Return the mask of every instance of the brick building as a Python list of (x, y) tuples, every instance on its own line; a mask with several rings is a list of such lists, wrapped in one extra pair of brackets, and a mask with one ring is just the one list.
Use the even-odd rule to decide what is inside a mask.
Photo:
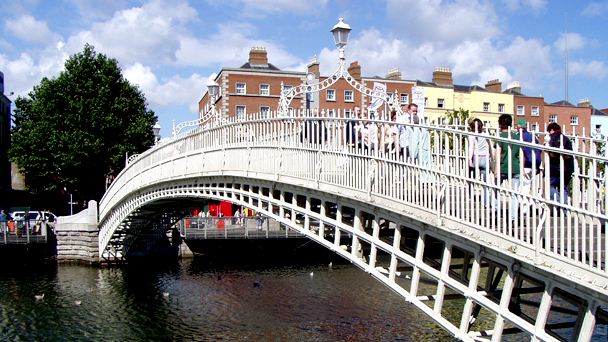
[(548, 122), (548, 117), (545, 117), (545, 102), (543, 97), (537, 97), (524, 95), (521, 91), (520, 83), (516, 81), (508, 84), (504, 93), (508, 93), (513, 95), (514, 121), (515, 123), (521, 119), (526, 119), (530, 124), (530, 129), (537, 131), (544, 131), (546, 127), (546, 123)]
[(591, 120), (592, 108), (588, 102), (588, 100), (582, 100), (578, 107), (566, 101), (560, 101), (549, 104), (545, 104), (545, 112), (546, 118), (545, 125), (551, 122), (556, 122), (562, 127), (562, 131), (566, 134), (575, 134), (582, 135), (583, 131), (587, 137), (591, 132)]
[[(589, 103), (584, 101), (575, 106), (565, 101), (547, 104), (542, 97), (524, 95), (518, 82), (509, 83), (506, 90), (502, 91), (502, 83), (497, 79), (488, 81), (485, 86), (454, 84), (451, 71), (447, 68), (436, 68), (431, 82), (403, 79), (399, 69), (391, 69), (385, 77), (376, 76), (370, 77), (362, 77), (362, 68), (356, 60), (348, 68), (349, 74), (359, 83), (368, 88), (373, 89), (375, 83), (386, 84), (387, 93), (398, 97), (400, 103), (405, 106), (411, 102), (412, 87), (422, 87), (425, 92), (424, 115), (432, 120), (445, 115), (447, 111), (457, 111), (461, 108), (469, 111), (471, 117), (479, 118), (493, 126), (497, 124), (498, 117), (502, 114), (512, 114), (516, 123), (521, 117), (529, 121), (533, 129), (543, 132), (549, 122), (558, 122), (563, 128), (564, 132), (580, 134), (591, 132), (591, 115), (593, 111)], [(239, 117), (254, 113), (267, 113), (277, 110), (281, 93), (281, 83), (287, 91), (292, 87), (323, 82), (332, 76), (320, 75), (320, 65), (316, 57), (309, 63), (307, 72), (289, 71), (282, 71), (269, 62), (266, 49), (262, 47), (251, 47), (248, 62), (237, 68), (222, 68), (215, 80), (220, 86), (219, 95), (214, 99), (216, 107), (223, 117)], [(290, 110), (300, 110), (318, 108), (329, 110), (332, 115), (346, 116), (357, 105), (364, 109), (370, 105), (372, 99), (364, 95), (341, 77), (333, 85), (316, 93), (295, 97), (290, 104)], [(211, 101), (207, 92), (199, 102), (199, 110), (201, 118), (205, 107)], [(386, 109), (384, 105), (378, 110), (383, 117)]]
[[(249, 61), (238, 68), (223, 68), (215, 79), (220, 86), (220, 92), (215, 102), (216, 107), (224, 117), (242, 116), (253, 113), (265, 113), (277, 110), (281, 91), (281, 83), (285, 91), (302, 84), (323, 82), (331, 76), (320, 76), (320, 64), (316, 58), (309, 63), (307, 72), (283, 71), (268, 62), (266, 49), (262, 47), (252, 47), (249, 57)], [(290, 105), (290, 109), (299, 110), (318, 108), (328, 109), (343, 114), (344, 109), (348, 113), (357, 105), (365, 109), (372, 101), (350, 85), (345, 79), (341, 78), (330, 87), (310, 96), (296, 96)], [(411, 89), (415, 82), (401, 79), (401, 74), (398, 69), (390, 70), (386, 77), (362, 77), (361, 66), (356, 62), (352, 62), (347, 70), (356, 80), (366, 87), (373, 88), (375, 82), (380, 82), (387, 85), (387, 92), (399, 96), (400, 104), (409, 104)], [(206, 105), (211, 101), (207, 92), (199, 102), (199, 112), (203, 111)], [(384, 112), (384, 107), (378, 111)]]

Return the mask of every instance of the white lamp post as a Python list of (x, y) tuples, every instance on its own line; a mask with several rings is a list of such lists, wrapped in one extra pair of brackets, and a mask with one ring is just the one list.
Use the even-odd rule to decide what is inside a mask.
[(211, 99), (215, 99), (219, 93), (219, 84), (214, 80), (210, 79), (207, 84), (208, 91), (210, 98)]
[(153, 127), (152, 128), (154, 137), (155, 145), (160, 139), (160, 133), (161, 127), (159, 123), (157, 121)]
[(352, 29), (349, 24), (344, 23), (344, 19), (340, 17), (339, 23), (335, 25), (331, 31), (333, 33), (336, 46), (339, 46), (339, 58), (344, 59), (345, 57), (344, 52), (344, 48), (348, 43), (350, 32)]

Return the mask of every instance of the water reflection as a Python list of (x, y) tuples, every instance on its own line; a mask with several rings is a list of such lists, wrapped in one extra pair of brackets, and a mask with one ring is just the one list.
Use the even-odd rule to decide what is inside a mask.
[[(40, 267), (33, 269), (4, 271), (0, 275), (0, 327), (5, 340), (114, 341), (202, 341), (215, 340), (238, 341), (449, 341), (453, 339), (415, 308), (361, 270), (349, 264), (333, 262), (333, 268), (326, 262), (281, 262), (263, 265), (255, 262), (217, 260), (198, 258), (166, 264), (133, 265), (121, 268), (98, 268), (65, 265)], [(44, 294), (44, 299), (36, 300), (35, 294)]]

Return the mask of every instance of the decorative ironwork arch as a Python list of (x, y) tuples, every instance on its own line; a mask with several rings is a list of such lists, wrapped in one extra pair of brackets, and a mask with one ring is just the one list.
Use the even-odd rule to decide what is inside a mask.
[(346, 80), (349, 85), (362, 94), (374, 98), (380, 98), (388, 104), (391, 110), (395, 110), (400, 114), (404, 114), (397, 99), (397, 92), (392, 97), (389, 93), (376, 91), (367, 87), (363, 84), (359, 82), (351, 75), (349, 73), (346, 67), (346, 62), (342, 52), (341, 55), (338, 69), (333, 74), (323, 81), (313, 84), (305, 84), (291, 88), (289, 91), (284, 91), (284, 86), (282, 82), (281, 87), (281, 98), (280, 96), (278, 111), (280, 116), (289, 116), (289, 106), (295, 97), (305, 94), (317, 92), (327, 89), (333, 85), (342, 78)]

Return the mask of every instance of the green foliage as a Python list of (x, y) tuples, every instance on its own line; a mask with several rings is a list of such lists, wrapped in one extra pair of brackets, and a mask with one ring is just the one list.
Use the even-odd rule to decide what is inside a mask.
[[(442, 117), (440, 117), (438, 123), (456, 129), (467, 130), (469, 123), (474, 119), (470, 117), (469, 110), (465, 110), (461, 108), (457, 111), (446, 111)], [(460, 141), (455, 141), (455, 137), (454, 134), (442, 133), (437, 138), (437, 142), (442, 147), (447, 140), (447, 146), (451, 151), (455, 148), (459, 149), (464, 148), (466, 137), (460, 136)], [(433, 136), (431, 140), (431, 145), (434, 146), (436, 142)]]
[(451, 125), (464, 126), (465, 131), (472, 119), (473, 119), (470, 115), (469, 110), (465, 110), (461, 108), (457, 111), (446, 111), (443, 117), (441, 122), (446, 125)]
[(154, 143), (152, 127), (158, 119), (153, 111), (147, 109), (146, 99), (139, 89), (124, 79), (115, 59), (96, 53), (93, 46), (86, 44), (82, 53), (71, 56), (65, 63), (65, 69), (57, 78), (45, 79), (29, 93), (29, 97), (18, 97), (15, 102), (12, 132), (12, 146), (9, 152), (10, 159), (18, 165), (25, 177), (26, 189), (33, 193), (59, 193), (65, 188), (77, 201), (100, 200), (105, 190), (105, 176), (118, 174), (124, 167), (125, 156), (143, 152)]

